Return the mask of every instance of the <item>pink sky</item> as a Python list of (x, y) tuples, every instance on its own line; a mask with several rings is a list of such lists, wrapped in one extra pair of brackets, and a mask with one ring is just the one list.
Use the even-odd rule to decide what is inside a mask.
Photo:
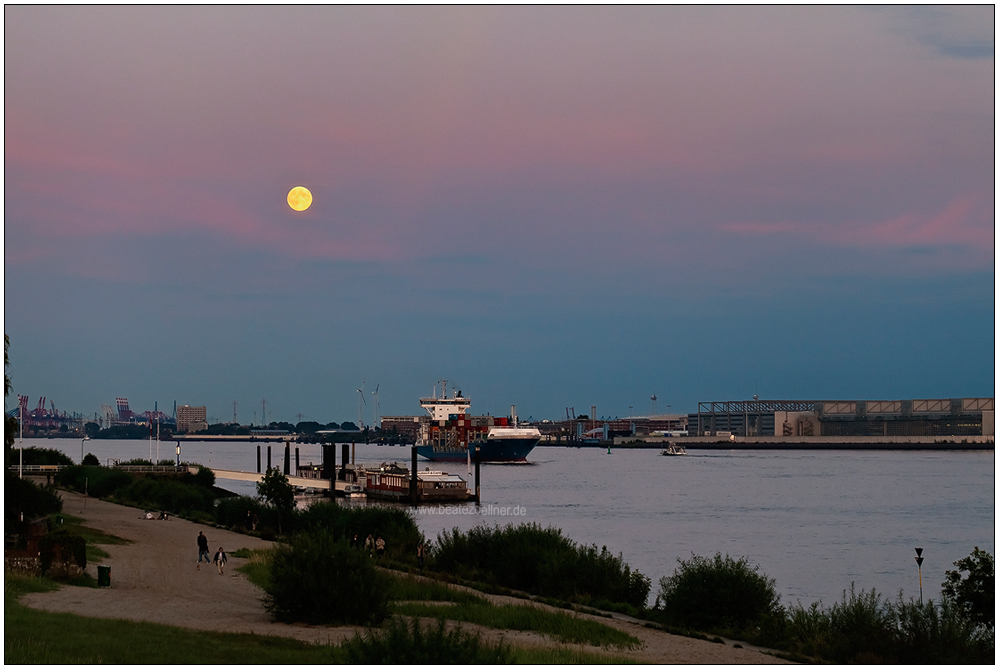
[[(469, 293), (557, 296), (576, 291), (602, 297), (648, 291), (742, 291), (756, 266), (788, 286), (823, 281), (994, 275), (994, 11), (990, 6), (964, 7), (125, 7), (5, 7), (5, 271), (9, 304), (29, 286), (86, 278), (168, 292), (176, 285), (244, 285), (243, 272), (263, 255), (275, 261), (246, 280), (262, 295), (303, 294), (327, 281), (330, 266), (358, 263), (411, 287), (429, 265), (456, 261), (485, 264), (466, 279)], [(284, 193), (298, 183), (315, 194), (314, 208), (297, 216), (284, 205)], [(215, 261), (209, 268), (176, 256), (192, 246)], [(367, 305), (400, 292), (384, 286), (361, 300)], [(519, 249), (500, 263), (494, 251), (505, 244)]]

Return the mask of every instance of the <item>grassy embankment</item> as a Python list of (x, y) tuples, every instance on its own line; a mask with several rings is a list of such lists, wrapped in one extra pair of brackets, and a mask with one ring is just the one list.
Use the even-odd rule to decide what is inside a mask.
[[(342, 663), (347, 660), (342, 649), (336, 645), (312, 644), (279, 637), (205, 632), (156, 624), (88, 617), (34, 610), (19, 603), (16, 599), (23, 593), (49, 591), (63, 586), (44, 578), (7, 575), (5, 579), (5, 662), (9, 664), (209, 664), (311, 664)], [(508, 660), (520, 664), (590, 664), (622, 661), (612, 657), (563, 648), (545, 649), (526, 649), (510, 647)]]
[[(585, 644), (601, 647), (630, 649), (640, 647), (641, 643), (637, 638), (604, 624), (567, 613), (549, 611), (530, 605), (493, 605), (480, 595), (430, 579), (391, 572), (391, 613), (410, 617), (437, 618), (471, 623), (495, 629), (505, 629), (537, 632), (562, 643)], [(265, 591), (269, 586), (268, 551), (239, 551), (233, 555), (249, 559), (247, 564), (239, 568), (253, 583)]]
[[(49, 579), (8, 575), (5, 581), (5, 659), (12, 664), (72, 664), (123, 663), (196, 664), (213, 663), (236, 664), (310, 664), (347, 662), (358, 649), (331, 645), (316, 645), (278, 637), (196, 631), (163, 625), (44, 612), (25, 607), (16, 600), (21, 594), (74, 586), (59, 585)], [(638, 646), (638, 639), (607, 626), (561, 613), (551, 613), (524, 606), (493, 606), (478, 595), (435, 582), (397, 574), (393, 578), (393, 612), (400, 615), (460, 620), (498, 629), (532, 630), (563, 642), (627, 648)], [(621, 662), (619, 658), (562, 647), (550, 648), (506, 647), (502, 657), (511, 662), (536, 664)], [(83, 526), (78, 518), (64, 516), (65, 522), (88, 539), (88, 560), (107, 555), (97, 544), (125, 544), (125, 540)], [(254, 583), (265, 586), (268, 575), (266, 551), (235, 551), (236, 555), (250, 559), (242, 569)], [(78, 585), (94, 586), (92, 577), (79, 580)]]

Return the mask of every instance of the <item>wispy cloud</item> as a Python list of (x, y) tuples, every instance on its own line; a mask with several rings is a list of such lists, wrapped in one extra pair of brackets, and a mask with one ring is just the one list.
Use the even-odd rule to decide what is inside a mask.
[(852, 247), (891, 247), (916, 249), (966, 247), (994, 251), (995, 231), (990, 222), (995, 217), (991, 202), (982, 194), (967, 193), (956, 196), (942, 209), (935, 211), (909, 211), (887, 219), (825, 222), (821, 221), (745, 221), (722, 224), (721, 228), (729, 232), (753, 237), (780, 235), (791, 235), (809, 238), (825, 244)]

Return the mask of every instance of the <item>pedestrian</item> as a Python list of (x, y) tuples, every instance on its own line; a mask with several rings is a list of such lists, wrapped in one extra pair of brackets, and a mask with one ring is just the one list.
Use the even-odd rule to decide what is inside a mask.
[(369, 552), (369, 556), (372, 555), (374, 547), (374, 538), (370, 533), (366, 538), (364, 544), (364, 548)]
[(417, 551), (418, 567), (422, 570), (424, 566), (425, 550), (424, 543), (420, 542), (417, 547)]
[(223, 575), (223, 567), (227, 561), (227, 557), (221, 545), (216, 554), (215, 553), (214, 561), (217, 566), (219, 571), (219, 575)]
[(196, 566), (196, 570), (200, 571), (200, 565), (203, 559), (208, 564), (210, 557), (207, 539), (203, 533), (200, 531), (197, 539), (197, 543), (199, 551), (198, 558), (198, 562)]
[(359, 535), (355, 533), (352, 538), (350, 542), (351, 549), (352, 548), (359, 548), (360, 544)]
[(375, 542), (376, 552), (379, 559), (383, 556), (385, 549), (385, 541), (380, 535)]
[(250, 532), (253, 528), (252, 512), (248, 508), (246, 516), (246, 530)]
[(253, 513), (252, 520), (252, 531), (256, 531), (258, 526), (259, 520), (257, 513)]

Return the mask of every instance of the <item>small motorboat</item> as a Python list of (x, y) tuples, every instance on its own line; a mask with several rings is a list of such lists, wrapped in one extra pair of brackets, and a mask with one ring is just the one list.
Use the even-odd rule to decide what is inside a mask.
[(667, 442), (667, 446), (661, 450), (660, 455), (665, 456), (678, 456), (687, 454), (684, 447), (674, 442)]
[(354, 484), (349, 484), (344, 487), (343, 491), (344, 497), (349, 498), (362, 498), (366, 497), (364, 490), (361, 486)]

